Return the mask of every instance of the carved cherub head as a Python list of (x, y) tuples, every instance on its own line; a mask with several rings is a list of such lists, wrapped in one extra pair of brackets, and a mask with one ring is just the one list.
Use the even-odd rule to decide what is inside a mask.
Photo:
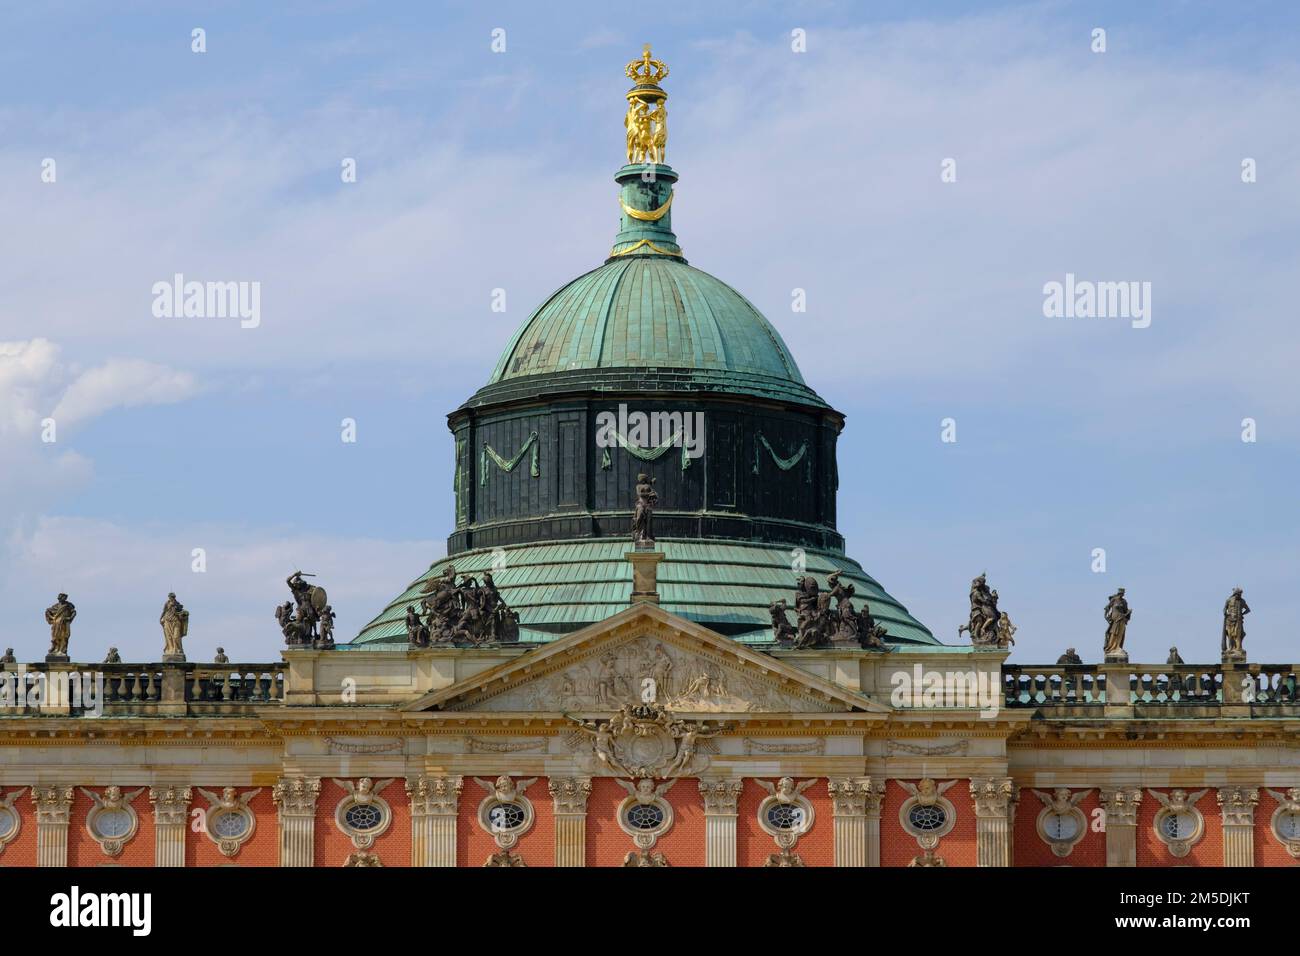
[(357, 792), (360, 794), (369, 794), (373, 787), (373, 781), (368, 776), (360, 779), (357, 786)]
[(236, 795), (237, 791), (235, 787), (228, 786), (223, 788), (222, 793), (222, 804), (233, 804), (236, 800)]
[(104, 798), (106, 803), (116, 803), (120, 801), (122, 793), (121, 788), (115, 785), (113, 785), (106, 788)]
[(795, 791), (795, 784), (793, 778), (787, 776), (780, 778), (777, 784), (777, 792), (783, 795), (792, 795)]

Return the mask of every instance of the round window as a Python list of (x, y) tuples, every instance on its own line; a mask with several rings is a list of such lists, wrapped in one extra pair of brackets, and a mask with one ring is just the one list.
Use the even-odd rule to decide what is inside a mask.
[(213, 834), (222, 839), (236, 839), (244, 835), (248, 828), (248, 821), (244, 815), (236, 812), (225, 812), (217, 815), (209, 822)]
[(634, 829), (646, 831), (654, 830), (662, 826), (665, 820), (665, 814), (661, 807), (654, 804), (634, 804), (626, 810), (625, 818), (628, 825)]
[(378, 827), (382, 822), (383, 816), (379, 808), (373, 805), (365, 805), (358, 804), (350, 806), (345, 812), (344, 819), (349, 827), (359, 831), (366, 831)]
[(97, 834), (103, 837), (112, 839), (125, 836), (131, 831), (132, 821), (130, 814), (125, 809), (106, 809), (95, 815), (94, 828)]
[(802, 807), (796, 804), (786, 804), (776, 803), (769, 807), (766, 813), (767, 822), (775, 830), (790, 831), (800, 829), (804, 824), (806, 816), (805, 811)]
[(1276, 817), (1276, 827), (1278, 835), (1285, 841), (1291, 841), (1300, 840), (1300, 812), (1292, 810), (1279, 812)]
[(908, 814), (908, 820), (912, 827), (921, 832), (930, 832), (938, 830), (943, 827), (946, 821), (945, 811), (939, 805), (925, 805), (917, 804), (911, 808)]
[(1080, 826), (1078, 818), (1072, 814), (1048, 814), (1043, 820), (1043, 830), (1050, 839), (1060, 841), (1071, 841), (1079, 834)]
[(1196, 829), (1196, 821), (1193, 814), (1185, 812), (1172, 812), (1163, 816), (1160, 824), (1162, 835), (1171, 840), (1188, 840), (1194, 836)]
[(513, 803), (497, 803), (488, 810), (487, 819), (492, 829), (496, 831), (507, 831), (515, 829), (523, 825), (526, 819), (526, 814), (523, 808)]
[(16, 813), (10, 809), (5, 807), (0, 807), (0, 839), (4, 839), (11, 835), (16, 828), (18, 823), (18, 817)]

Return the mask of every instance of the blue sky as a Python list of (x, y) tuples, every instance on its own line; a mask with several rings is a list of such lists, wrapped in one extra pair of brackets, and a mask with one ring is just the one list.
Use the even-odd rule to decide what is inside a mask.
[[(1239, 584), (1253, 607), (1246, 645), (1254, 660), (1293, 661), (1300, 610), (1295, 482), (1300, 341), (1294, 288), (1300, 218), (1300, 86), (1294, 44), (1300, 13), (1290, 3), (787, 4), (655, 5), (653, 15), (608, 5), (333, 3), (49, 4), (6, 11), (0, 59), (0, 202), (7, 216), (0, 259), (0, 596), (0, 643), (39, 659), (49, 638), (40, 613), (64, 589), (78, 605), (74, 656), (97, 660), (111, 643), (135, 660), (157, 655), (161, 601), (173, 589), (192, 610), (190, 654), (268, 659), (281, 643), (271, 613), (294, 566), (322, 575), (347, 638), (441, 553), (451, 520), (451, 445), (443, 417), (483, 382), (512, 331), (552, 289), (600, 262), (618, 223), (613, 173), (622, 163), (623, 66), (648, 41), (671, 68), (669, 162), (681, 173), (673, 223), (690, 261), (737, 287), (778, 326), (810, 383), (849, 417), (841, 444), (841, 526), (853, 556), (946, 641), (965, 617), (968, 580), (985, 570), (1020, 629), (1014, 661), (1052, 661), (1069, 644), (1098, 659), (1106, 595), (1125, 585), (1135, 612), (1128, 642), (1136, 661), (1162, 661), (1174, 642), (1188, 661), (1215, 657), (1222, 601)], [(262, 323), (153, 317), (151, 286), (174, 275), (262, 284)], [(1042, 286), (1065, 277), (1152, 283), (1153, 322), (1044, 318)], [(40, 442), (40, 419), (58, 420), (58, 442)], [(356, 444), (338, 440), (343, 417), (358, 421)], [(358, 182), (340, 181), (342, 158), (357, 159)], [(957, 443), (940, 442), (940, 421), (957, 420)], [(807, 290), (808, 312), (791, 312), (791, 289)], [(490, 311), (491, 289), (507, 290), (507, 312)], [(191, 53), (192, 28), (206, 30), (207, 53)], [(1258, 442), (1240, 441), (1244, 417), (1257, 420)], [(943, 159), (957, 160), (957, 182), (940, 182)], [(191, 573), (194, 547), (207, 550), (207, 572)], [(1241, 182), (1242, 159), (1256, 160), (1257, 182)], [(807, 31), (807, 53), (791, 52), (794, 28)], [(506, 30), (506, 52), (491, 52), (491, 30)], [(1089, 49), (1096, 27), (1106, 29), (1106, 53)], [(1090, 570), (1096, 547), (1106, 548), (1107, 572)], [(56, 160), (57, 181), (41, 182), (43, 159)]]

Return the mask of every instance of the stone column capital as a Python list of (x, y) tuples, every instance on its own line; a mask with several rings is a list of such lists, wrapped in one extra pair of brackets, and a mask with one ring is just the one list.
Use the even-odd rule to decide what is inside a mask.
[(188, 806), (192, 797), (192, 791), (190, 787), (170, 786), (150, 787), (149, 798), (153, 807), (156, 824), (186, 824), (188, 814)]
[(321, 790), (321, 780), (317, 777), (292, 776), (279, 778), (272, 791), (273, 802), (279, 807), (282, 817), (298, 816), (314, 818), (317, 799)]
[(548, 779), (547, 787), (554, 804), (554, 814), (585, 815), (587, 811), (587, 802), (592, 790), (592, 782), (590, 777), (553, 777)]
[(833, 812), (834, 816), (878, 816), (885, 791), (885, 783), (881, 780), (874, 780), (870, 777), (828, 779), (828, 792), (832, 800)]
[(977, 818), (1005, 818), (1018, 800), (1018, 789), (1010, 777), (971, 778), (969, 786), (971, 796), (974, 801)]
[(411, 811), (414, 816), (433, 815), (454, 816), (457, 812), (459, 798), (463, 787), (463, 776), (459, 775), (431, 777), (424, 775), (406, 780), (405, 789), (411, 800)]
[(1142, 797), (1142, 788), (1121, 788), (1107, 789), (1100, 789), (1099, 798), (1105, 812), (1106, 826), (1136, 826), (1138, 811)]
[(38, 825), (67, 825), (70, 820), (70, 811), (75, 790), (70, 786), (32, 787), (31, 796), (36, 808)]
[(726, 778), (709, 778), (698, 780), (698, 789), (703, 798), (706, 815), (728, 815), (733, 816), (737, 814), (738, 800), (743, 788), (742, 779)]
[(1259, 788), (1234, 786), (1217, 789), (1217, 797), (1222, 813), (1222, 821), (1225, 826), (1253, 826), (1255, 810), (1259, 800)]

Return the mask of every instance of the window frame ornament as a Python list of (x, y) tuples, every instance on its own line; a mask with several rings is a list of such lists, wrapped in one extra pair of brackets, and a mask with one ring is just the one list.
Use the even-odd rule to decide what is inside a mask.
[[(113, 785), (106, 788), (102, 796), (94, 791), (84, 788), (79, 788), (94, 804), (86, 816), (85, 827), (88, 834), (99, 846), (106, 856), (117, 857), (139, 830), (139, 817), (131, 804), (146, 788), (142, 787), (129, 793), (123, 793), (120, 787)], [(97, 829), (96, 822), (107, 814), (125, 814), (129, 822), (127, 830), (121, 834), (106, 834)]]
[(8, 832), (0, 834), (0, 854), (3, 854), (5, 847), (15, 839), (22, 830), (22, 814), (12, 804), (30, 788), (21, 787), (0, 798), (0, 809), (10, 814), (15, 822)]
[[(393, 818), (391, 807), (380, 795), (383, 790), (395, 782), (396, 778), (388, 778), (375, 782), (369, 777), (362, 777), (354, 784), (351, 780), (332, 778), (334, 783), (347, 792), (337, 805), (334, 816), (335, 823), (339, 830), (347, 836), (357, 850), (369, 850), (374, 844), (375, 840), (390, 828)], [(374, 827), (362, 830), (347, 822), (347, 813), (355, 807), (372, 807), (378, 810), (380, 817), (379, 823)], [(365, 863), (353, 865), (372, 865)]]
[[(792, 777), (783, 776), (775, 784), (761, 778), (756, 780), (769, 794), (760, 801), (757, 811), (757, 820), (761, 830), (773, 838), (779, 853), (769, 855), (764, 867), (804, 866), (803, 861), (794, 850), (800, 838), (811, 830), (815, 822), (815, 810), (803, 793), (821, 778), (812, 778), (796, 784)], [(778, 806), (795, 806), (803, 812), (803, 819), (797, 826), (783, 829), (773, 826), (768, 818), (769, 811)]]
[(1287, 839), (1280, 832), (1277, 825), (1279, 816), (1284, 813), (1300, 815), (1300, 788), (1289, 788), (1285, 793), (1266, 788), (1266, 792), (1277, 801), (1278, 805), (1274, 810), (1270, 818), (1269, 828), (1272, 835), (1285, 849), (1292, 858), (1300, 859), (1300, 836)]
[[(1050, 846), (1054, 855), (1063, 858), (1070, 856), (1074, 849), (1083, 839), (1088, 831), (1088, 819), (1078, 805), (1094, 788), (1075, 791), (1062, 787), (1053, 789), (1050, 793), (1034, 789), (1033, 792), (1045, 806), (1036, 819), (1036, 830), (1039, 837)], [(1075, 820), (1078, 826), (1075, 835), (1068, 839), (1053, 836), (1048, 832), (1046, 824), (1050, 817), (1067, 817)]]
[[(1204, 815), (1194, 805), (1209, 792), (1209, 788), (1191, 793), (1175, 787), (1168, 795), (1155, 790), (1148, 789), (1149, 793), (1162, 805), (1153, 818), (1153, 828), (1157, 837), (1167, 848), (1170, 854), (1176, 858), (1186, 857), (1190, 852), (1204, 837), (1206, 830)], [(1193, 819), (1195, 826), (1193, 833), (1185, 838), (1170, 837), (1164, 831), (1162, 824), (1171, 816), (1187, 813)]]
[[(635, 782), (615, 777), (615, 781), (629, 793), (619, 804), (616, 810), (616, 817), (619, 827), (632, 838), (641, 858), (646, 858), (658, 839), (670, 831), (675, 821), (673, 808), (663, 797), (679, 778), (671, 778), (657, 786), (652, 777), (640, 777)], [(652, 806), (661, 811), (663, 818), (657, 826), (649, 829), (638, 828), (628, 822), (627, 813), (636, 806)]]
[[(956, 779), (938, 783), (928, 776), (915, 784), (905, 780), (897, 781), (909, 794), (900, 807), (899, 812), (900, 823), (906, 833), (913, 837), (923, 851), (933, 851), (937, 848), (942, 838), (953, 830), (957, 816), (956, 807), (943, 794), (957, 783)], [(912, 823), (910, 816), (912, 808), (936, 805), (945, 814), (944, 824), (933, 830), (921, 830)]]
[[(248, 806), (249, 802), (263, 791), (261, 787), (239, 794), (238, 788), (228, 786), (223, 788), (220, 796), (202, 788), (195, 788), (209, 803), (209, 807), (203, 810), (203, 831), (224, 856), (234, 858), (256, 832), (256, 816)], [(227, 815), (241, 816), (248, 826), (237, 836), (218, 835), (212, 825), (213, 821)]]
[[(520, 866), (525, 865), (522, 860), (510, 852), (533, 827), (535, 820), (535, 811), (532, 803), (525, 795), (525, 791), (540, 778), (535, 777), (515, 782), (508, 774), (501, 774), (492, 781), (477, 777), (473, 778), (486, 792), (486, 796), (479, 804), (476, 815), (480, 827), (491, 836), (501, 852), (490, 857), (484, 866), (498, 866), (505, 865)], [(524, 819), (519, 825), (506, 829), (494, 828), (489, 818), (490, 811), (499, 804), (509, 804), (517, 807), (523, 811)]]

